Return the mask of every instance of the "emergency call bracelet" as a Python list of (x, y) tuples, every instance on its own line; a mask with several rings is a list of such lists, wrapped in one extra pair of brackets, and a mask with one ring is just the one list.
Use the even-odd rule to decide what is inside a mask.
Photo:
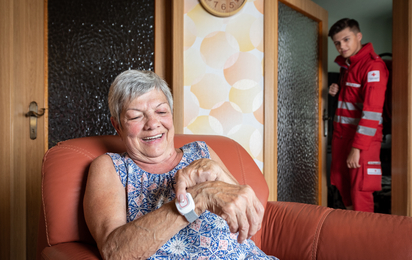
[(195, 204), (192, 197), (190, 193), (186, 193), (186, 198), (184, 201), (178, 202), (176, 198), (175, 203), (177, 209), (181, 215), (185, 216), (186, 219), (191, 223), (195, 221), (199, 217), (195, 212)]

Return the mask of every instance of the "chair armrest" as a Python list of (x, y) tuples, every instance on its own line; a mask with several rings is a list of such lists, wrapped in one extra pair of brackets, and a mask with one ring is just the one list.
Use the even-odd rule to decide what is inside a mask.
[(412, 251), (410, 235), (412, 228), (412, 218), (408, 217), (346, 210), (338, 210), (320, 206), (289, 202), (268, 202), (262, 226), (262, 250), (269, 255), (273, 255), (281, 259), (365, 259), (412, 259)]
[(71, 242), (69, 243), (64, 243), (45, 248), (41, 254), (41, 259), (50, 260), (67, 260), (90, 259), (90, 260), (94, 259), (98, 260), (102, 259), (98, 250), (96, 246), (83, 243)]
[(285, 202), (278, 202), (268, 201), (262, 224), (262, 251), (269, 255), (273, 255), (281, 259), (317, 259), (312, 258), (313, 250), (317, 248), (313, 241), (317, 241), (319, 226), (333, 209), (323, 207), (299, 203)]

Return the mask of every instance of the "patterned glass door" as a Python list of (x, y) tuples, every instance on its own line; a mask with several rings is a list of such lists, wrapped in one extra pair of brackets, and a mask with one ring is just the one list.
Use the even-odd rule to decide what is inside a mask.
[(322, 190), (321, 185), (325, 170), (322, 166), (322, 147), (325, 140), (323, 133), (323, 124), (321, 112), (325, 102), (322, 98), (322, 91), (320, 63), (320, 21), (309, 16), (289, 3), (278, 2), (278, 59), (277, 132), (277, 197), (279, 201), (288, 201), (315, 204), (321, 204), (321, 196)]
[(48, 0), (48, 113), (48, 144), (49, 148), (61, 141), (78, 137), (111, 134), (116, 133), (110, 122), (110, 114), (107, 102), (108, 90), (114, 78), (124, 70), (133, 69), (153, 70), (154, 66), (154, 0), (131, 1), (127, 0), (112, 1), (104, 0), (74, 0), (68, 1)]

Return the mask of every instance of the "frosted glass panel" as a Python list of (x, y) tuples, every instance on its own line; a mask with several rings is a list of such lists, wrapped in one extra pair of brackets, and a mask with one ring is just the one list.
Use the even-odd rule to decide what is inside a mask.
[(124, 0), (111, 1), (107, 0), (72, 0), (68, 1), (54, 0), (48, 0), (48, 79), (49, 87), (48, 91), (49, 99), (49, 147), (54, 146), (57, 142), (78, 137), (111, 134), (116, 133), (109, 120), (110, 116), (107, 101), (107, 96), (110, 85), (116, 76), (126, 69), (138, 69), (153, 70), (154, 53), (154, 0), (140, 0), (136, 1)]
[(287, 6), (279, 2), (278, 74), (278, 200), (313, 204), (317, 203), (318, 165), (318, 39), (318, 23)]

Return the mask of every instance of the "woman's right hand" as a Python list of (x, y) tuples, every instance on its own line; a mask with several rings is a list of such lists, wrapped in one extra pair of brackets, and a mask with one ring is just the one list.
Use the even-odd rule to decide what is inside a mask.
[(176, 196), (178, 201), (181, 202), (186, 195), (186, 189), (195, 185), (201, 183), (208, 181), (221, 181), (232, 184), (238, 184), (237, 180), (233, 177), (229, 171), (216, 153), (211, 147), (208, 147), (210, 155), (210, 159), (206, 158), (202, 158), (192, 162), (191, 164), (184, 168), (178, 171), (175, 176), (175, 181), (176, 183), (174, 187)]
[(176, 183), (174, 187), (176, 195), (178, 201), (182, 201), (186, 194), (186, 188), (188, 188), (207, 181), (212, 181), (219, 180), (219, 176), (223, 175), (223, 170), (218, 163), (210, 159), (203, 158), (193, 162), (186, 167), (177, 171), (175, 178)]
[(336, 97), (334, 96), (338, 93), (339, 89), (339, 86), (335, 83), (334, 83), (330, 85), (329, 90), (329, 94), (334, 97)]
[(201, 214), (204, 210), (208, 210), (222, 217), (228, 224), (231, 232), (234, 233), (239, 232), (238, 241), (240, 243), (254, 235), (260, 230), (264, 212), (264, 208), (251, 187), (247, 185), (231, 184), (219, 181), (215, 181), (211, 182), (205, 182), (188, 189), (194, 199), (196, 206), (196, 212)]

